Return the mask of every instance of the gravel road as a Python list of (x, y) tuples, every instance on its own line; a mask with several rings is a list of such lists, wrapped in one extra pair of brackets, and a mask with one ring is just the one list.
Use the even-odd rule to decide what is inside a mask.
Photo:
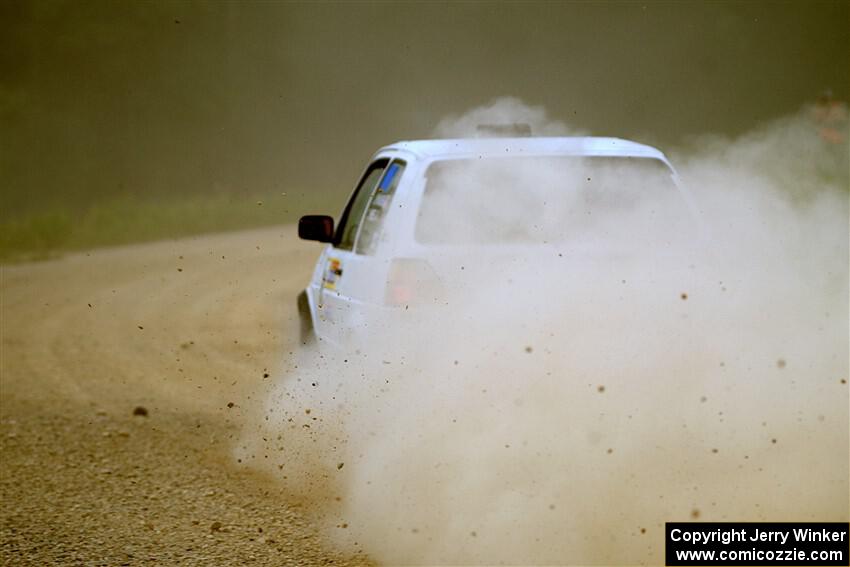
[(294, 297), (308, 277), (317, 249), (296, 239), (293, 226), (93, 251), (44, 262), (2, 267), (2, 351), (0, 355), (0, 556), (4, 565), (137, 565), (144, 564), (219, 565), (354, 565), (369, 564), (369, 558), (340, 551), (319, 533), (310, 502), (298, 502), (272, 481), (234, 461), (232, 449), (239, 436), (240, 416), (259, 396), (290, 347)]

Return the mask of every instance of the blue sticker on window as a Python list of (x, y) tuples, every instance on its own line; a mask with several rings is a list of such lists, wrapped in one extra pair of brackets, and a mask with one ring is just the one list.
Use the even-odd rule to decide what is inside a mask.
[(393, 163), (386, 171), (383, 177), (379, 186), (380, 191), (384, 192), (388, 192), (397, 173), (400, 168), (399, 164)]

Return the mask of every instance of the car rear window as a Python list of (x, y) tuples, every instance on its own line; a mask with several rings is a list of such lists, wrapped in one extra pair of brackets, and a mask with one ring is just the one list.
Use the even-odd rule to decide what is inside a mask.
[(666, 240), (694, 235), (692, 214), (674, 180), (672, 170), (662, 161), (654, 158), (612, 157), (541, 156), (443, 160), (432, 163), (426, 172), (426, 184), (415, 229), (415, 238), (421, 244), (544, 243), (548, 242), (614, 240), (624, 242), (636, 242), (651, 238)]

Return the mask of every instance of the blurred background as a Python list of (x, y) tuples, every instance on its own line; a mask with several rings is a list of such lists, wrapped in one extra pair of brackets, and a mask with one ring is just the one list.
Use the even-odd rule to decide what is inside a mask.
[(547, 109), (550, 117), (594, 134), (628, 137), (670, 149), (706, 132), (732, 137), (768, 120), (796, 112), (829, 90), (835, 99), (847, 101), (850, 88), (850, 2), (834, 2), (342, 3), (128, 2), (3, 1), (0, 8), (0, 259), (41, 257), (57, 251), (289, 222), (306, 212), (337, 213), (369, 156), (378, 147), (395, 140), (428, 137), (441, 118), (507, 95)]

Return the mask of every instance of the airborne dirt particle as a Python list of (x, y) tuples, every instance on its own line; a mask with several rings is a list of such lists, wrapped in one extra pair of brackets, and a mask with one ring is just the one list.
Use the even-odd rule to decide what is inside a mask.
[(681, 293), (680, 296), (681, 300), (683, 300), (683, 301), (688, 299), (688, 294), (686, 293)]
[(344, 467), (344, 463), (342, 462), (341, 462), (337, 464), (337, 469), (340, 470)]
[(233, 402), (228, 402), (227, 404), (227, 408), (233, 408), (235, 405), (235, 403)]
[(786, 367), (786, 362), (785, 360), (781, 358), (776, 361), (777, 368), (782, 369)]
[(690, 514), (691, 518), (696, 519), (700, 517), (701, 513), (699, 509), (693, 508)]
[(136, 406), (133, 411), (133, 415), (136, 416), (148, 417), (148, 411), (145, 407), (141, 406)]
[(600, 393), (604, 393), (606, 389), (604, 385), (600, 385), (597, 387), (597, 391)]
[(533, 350), (534, 349), (530, 346), (526, 346), (525, 348), (525, 352), (527, 353), (531, 353)]

